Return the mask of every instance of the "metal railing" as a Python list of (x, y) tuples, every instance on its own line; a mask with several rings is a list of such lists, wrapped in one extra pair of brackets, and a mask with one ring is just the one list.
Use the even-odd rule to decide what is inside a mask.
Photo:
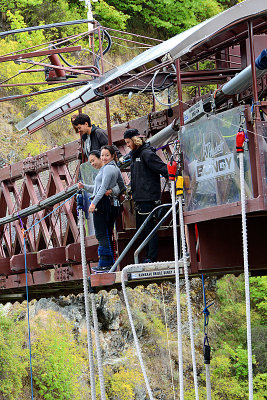
[[(168, 203), (166, 204), (160, 205), (153, 209), (140, 227), (130, 241), (111, 268), (109, 272), (115, 272), (118, 265), (123, 259), (130, 249), (136, 240), (140, 235), (144, 229), (147, 224), (159, 209), (170, 207), (168, 211), (167, 212), (158, 223), (143, 242), (141, 244), (135, 252), (134, 256), (135, 260), (135, 263), (138, 263), (138, 256), (140, 252), (150, 239), (156, 232), (162, 224), (168, 218), (172, 211), (171, 205), (172, 204)], [(178, 204), (178, 202), (177, 201), (176, 204), (176, 208)]]

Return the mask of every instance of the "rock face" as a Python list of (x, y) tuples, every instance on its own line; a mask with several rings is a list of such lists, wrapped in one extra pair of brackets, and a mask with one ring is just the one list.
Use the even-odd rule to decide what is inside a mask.
[[(127, 291), (136, 330), (153, 393), (155, 399), (169, 399), (173, 396), (170, 390), (168, 394), (164, 388), (170, 387), (173, 379), (178, 383), (177, 325), (175, 287), (171, 282), (160, 285), (152, 284), (147, 287), (138, 287)], [(133, 336), (130, 326), (122, 292), (114, 289), (109, 292), (102, 291), (95, 295), (99, 328), (99, 332), (104, 369), (109, 374), (117, 374), (122, 371), (134, 371), (131, 383), (137, 377), (133, 391), (134, 395), (133, 399), (142, 400), (147, 398), (146, 390), (134, 345)], [(64, 297), (44, 299), (31, 302), (30, 309), (30, 318), (45, 317), (44, 311), (51, 310), (60, 314), (73, 325), (73, 332), (78, 341), (82, 333), (86, 336), (86, 325), (84, 301), (84, 296), (81, 294), (77, 296), (71, 295)], [(201, 279), (191, 279), (192, 307), (194, 315), (196, 354), (199, 373), (203, 367), (202, 346), (203, 336), (199, 321), (203, 319), (202, 288)], [(184, 368), (187, 384), (192, 386), (192, 366), (188, 323), (184, 283), (181, 279), (181, 303), (184, 355)], [(211, 280), (208, 285), (210, 290), (214, 289), (215, 280)], [(26, 318), (26, 313), (24, 309), (17, 318), (21, 319)], [(93, 339), (94, 343), (94, 331), (92, 327)]]

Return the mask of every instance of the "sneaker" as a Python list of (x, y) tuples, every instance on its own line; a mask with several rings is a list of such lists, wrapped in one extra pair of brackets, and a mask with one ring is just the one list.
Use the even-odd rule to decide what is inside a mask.
[(108, 273), (112, 266), (112, 265), (103, 267), (99, 266), (93, 267), (90, 269), (95, 273)]

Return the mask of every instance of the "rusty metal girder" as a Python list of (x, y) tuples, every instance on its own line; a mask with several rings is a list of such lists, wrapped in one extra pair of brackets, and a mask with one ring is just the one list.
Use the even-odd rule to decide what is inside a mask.
[(55, 274), (54, 276), (56, 281), (63, 282), (70, 280), (70, 277), (73, 276), (73, 272), (72, 267), (68, 266), (64, 267), (59, 267), (55, 268)]
[(0, 62), (6, 62), (10, 61), (23, 59), (31, 57), (38, 57), (48, 55), (63, 53), (67, 53), (77, 51), (81, 51), (83, 47), (79, 46), (73, 46), (71, 47), (67, 47), (55, 49), (43, 50), (38, 50), (33, 52), (16, 54), (17, 55), (1, 56), (0, 58)]
[[(77, 160), (80, 153), (80, 140), (76, 140), (62, 146), (56, 147), (46, 152), (36, 156), (32, 157), (26, 159), (5, 167), (0, 169), (0, 181), (15, 180), (23, 178), (24, 174), (26, 171), (27, 165), (31, 165), (29, 172), (33, 172), (37, 173), (49, 169), (50, 165), (55, 164), (63, 164), (68, 163), (72, 161)], [(34, 165), (34, 168), (31, 167)]]
[[(38, 205), (40, 201), (58, 193), (73, 185), (77, 180), (79, 165), (77, 158), (80, 150), (80, 144), (78, 140), (68, 145), (55, 148), (48, 152), (38, 156), (32, 157), (0, 170), (1, 187), (0, 200), (0, 217), (6, 218), (6, 214), (12, 215), (17, 213), (34, 205)], [(57, 247), (68, 244), (77, 239), (79, 235), (75, 218), (76, 212), (76, 208), (73, 198), (68, 203), (64, 204), (63, 209), (54, 213), (47, 218), (42, 220), (48, 212), (47, 210), (39, 211), (31, 217), (23, 217), (22, 221), (25, 229), (29, 230), (26, 237), (26, 246), (27, 252), (35, 252), (52, 246)], [(0, 227), (0, 257), (11, 257), (23, 252), (24, 244), (24, 240), (19, 221), (14, 221)], [(37, 221), (41, 220), (40, 224), (32, 229), (28, 229)], [(75, 162), (70, 173), (68, 163)], [(45, 175), (41, 175), (46, 171)]]

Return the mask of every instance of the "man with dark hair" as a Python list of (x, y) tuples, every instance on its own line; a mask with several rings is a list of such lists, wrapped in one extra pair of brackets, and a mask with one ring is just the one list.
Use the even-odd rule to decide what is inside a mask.
[[(137, 229), (141, 226), (151, 211), (159, 204), (161, 195), (161, 190), (160, 175), (163, 175), (168, 180), (168, 173), (167, 166), (156, 153), (155, 149), (145, 142), (145, 138), (141, 136), (137, 129), (129, 129), (124, 132), (124, 137), (127, 147), (131, 150), (130, 154), (131, 158), (131, 188), (133, 200), (135, 201), (136, 207), (136, 225)], [(155, 234), (148, 243), (146, 250), (146, 258), (143, 262), (152, 262), (156, 261), (157, 257), (158, 244), (157, 235)], [(155, 225), (154, 219), (152, 218), (143, 231), (143, 236), (146, 237), (153, 229)]]
[(105, 131), (97, 126), (91, 124), (90, 117), (86, 114), (79, 114), (76, 119), (72, 123), (77, 129), (81, 136), (82, 144), (83, 151), (87, 158), (89, 157), (89, 153), (93, 150), (100, 150), (102, 146), (107, 145), (108, 143), (108, 137)]
[[(108, 145), (108, 138), (107, 134), (104, 130), (97, 126), (91, 123), (90, 117), (86, 114), (79, 114), (76, 119), (72, 122), (73, 126), (77, 128), (78, 133), (81, 135), (82, 145), (83, 151), (87, 158), (88, 159), (91, 151), (96, 150), (100, 150), (102, 146)], [(122, 155), (116, 145), (112, 144), (115, 149), (118, 160)]]

